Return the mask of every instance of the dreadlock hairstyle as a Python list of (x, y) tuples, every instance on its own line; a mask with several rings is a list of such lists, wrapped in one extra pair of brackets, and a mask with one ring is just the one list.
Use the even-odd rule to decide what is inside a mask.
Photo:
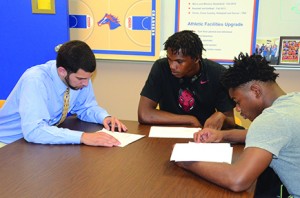
[(265, 82), (271, 81), (275, 82), (277, 77), (280, 75), (276, 73), (274, 73), (275, 69), (274, 67), (270, 66), (268, 61), (260, 55), (254, 55), (248, 56), (248, 54), (244, 55), (243, 53), (239, 53), (238, 58), (235, 57), (233, 66), (230, 66), (226, 72), (224, 74), (221, 79), (221, 83), (223, 84), (225, 88), (229, 89), (230, 88), (235, 88), (246, 83), (251, 81), (254, 80)]
[(174, 55), (175, 54), (178, 53), (181, 48), (181, 51), (184, 56), (190, 56), (194, 59), (199, 58), (202, 60), (202, 51), (205, 50), (202, 42), (198, 35), (193, 32), (194, 31), (186, 30), (182, 30), (184, 31), (177, 32), (168, 38), (164, 44), (164, 50), (167, 50), (169, 47)]

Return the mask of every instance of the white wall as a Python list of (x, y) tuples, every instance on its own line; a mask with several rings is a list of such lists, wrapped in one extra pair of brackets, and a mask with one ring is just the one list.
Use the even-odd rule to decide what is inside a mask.
[[(153, 62), (116, 61), (108, 60), (97, 60), (97, 72), (93, 79), (95, 93), (97, 100), (101, 106), (107, 109), (109, 113), (123, 120), (137, 120), (137, 108), (141, 90), (144, 84), (150, 70)], [(161, 45), (167, 38), (167, 37), (174, 33), (174, 15), (175, 4), (174, 0), (165, 0), (161, 2), (161, 26), (160, 30), (161, 34)], [(278, 69), (277, 71), (280, 75), (277, 81), (285, 91), (289, 92), (294, 91), (300, 91), (300, 85), (299, 80), (300, 74), (300, 70), (290, 70)], [(262, 36), (264, 37), (268, 35), (273, 36), (278, 36), (273, 34), (273, 31), (269, 31), (277, 21), (273, 21), (272, 23), (264, 23), (265, 16), (259, 14), (258, 23), (258, 37)], [(274, 12), (274, 5), (281, 3), (282, 0), (260, 0), (261, 4), (259, 8), (260, 14), (264, 9), (266, 14), (271, 13), (267, 19), (277, 16), (279, 13)]]
[(97, 100), (100, 106), (104, 107), (110, 114), (124, 120), (137, 120), (137, 107), (139, 100), (139, 95), (147, 77), (152, 65), (152, 62), (125, 62), (102, 60), (97, 60), (97, 72), (93, 79), (93, 84)]

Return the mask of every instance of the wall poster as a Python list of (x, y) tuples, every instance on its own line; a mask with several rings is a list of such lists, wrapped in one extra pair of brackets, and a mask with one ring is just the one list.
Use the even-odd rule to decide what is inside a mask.
[(223, 64), (230, 64), (234, 58), (241, 52), (251, 54), (253, 54), (255, 49), (256, 33), (258, 8), (259, 0), (181, 0), (176, 0), (176, 14), (175, 31), (188, 30), (192, 30), (200, 36), (206, 50), (203, 54), (206, 58), (210, 59)]
[(103, 59), (128, 60), (132, 60), (151, 61), (156, 60), (159, 56), (159, 48), (160, 36), (158, 27), (160, 22), (160, 1), (156, 0), (109, 0), (69, 0), (69, 16), (70, 38), (72, 40), (76, 39), (84, 41), (89, 44), (95, 54), (96, 58)]
[(300, 37), (298, 36), (283, 36), (281, 37), (280, 38), (279, 56), (278, 63), (280, 65), (289, 65), (291, 68), (292, 66), (299, 67), (300, 65), (300, 55), (299, 51), (300, 45)]

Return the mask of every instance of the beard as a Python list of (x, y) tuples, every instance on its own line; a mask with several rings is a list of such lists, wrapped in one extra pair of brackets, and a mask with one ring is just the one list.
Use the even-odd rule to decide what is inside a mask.
[(65, 76), (65, 81), (69, 88), (71, 88), (73, 90), (77, 90), (80, 88), (75, 87), (70, 84), (70, 77), (69, 79), (70, 74), (69, 71), (66, 77)]

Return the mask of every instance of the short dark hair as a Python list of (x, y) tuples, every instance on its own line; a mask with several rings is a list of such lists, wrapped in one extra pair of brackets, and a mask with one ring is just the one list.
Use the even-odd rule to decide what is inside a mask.
[(231, 88), (235, 88), (253, 80), (255, 80), (265, 82), (271, 81), (276, 82), (276, 78), (280, 75), (274, 72), (275, 68), (269, 65), (269, 63), (265, 58), (260, 55), (253, 55), (249, 56), (246, 52), (246, 55), (242, 53), (240, 53), (237, 59), (235, 56), (233, 66), (230, 66), (227, 70), (223, 75), (221, 79), (221, 83), (228, 89)]
[(61, 67), (65, 68), (68, 72), (75, 73), (80, 69), (84, 70), (86, 72), (94, 72), (96, 68), (96, 63), (95, 56), (91, 49), (85, 42), (77, 40), (73, 40), (65, 43), (59, 48), (56, 60), (57, 67)]
[(177, 32), (168, 38), (164, 44), (164, 50), (166, 50), (171, 47), (172, 53), (177, 53), (181, 49), (183, 55), (186, 56), (191, 56), (191, 58), (200, 58), (202, 61), (202, 51), (205, 50), (202, 42), (198, 35), (192, 31), (188, 30), (182, 30), (184, 31)]

